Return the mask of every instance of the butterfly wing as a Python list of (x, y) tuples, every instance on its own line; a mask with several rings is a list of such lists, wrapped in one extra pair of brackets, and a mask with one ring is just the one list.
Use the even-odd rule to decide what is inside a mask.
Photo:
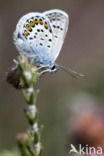
[(17, 25), (16, 30), (14, 33), (14, 42), (16, 46), (19, 51), (25, 53), (28, 57), (33, 58), (35, 59), (35, 63), (38, 64), (43, 64), (50, 65), (53, 59), (53, 55), (51, 55), (52, 47), (52, 28), (51, 28), (49, 19), (41, 13), (28, 13), (20, 19)]
[(27, 14), (22, 17), (17, 24), (16, 30), (14, 33), (14, 43), (19, 51), (25, 53), (28, 57), (33, 58), (34, 58), (36, 64), (42, 64), (52, 66), (54, 63), (57, 57), (58, 56), (64, 41), (68, 27), (68, 23), (69, 23), (68, 19), (68, 15), (64, 12), (60, 10), (51, 10), (43, 13), (38, 13), (34, 12), (30, 13)]
[(52, 28), (52, 49), (53, 61), (55, 61), (59, 54), (63, 44), (68, 28), (69, 23), (69, 19), (68, 14), (61, 10), (55, 9), (53, 10), (52, 10), (44, 12), (44, 15), (48, 17), (50, 21), (50, 24)]

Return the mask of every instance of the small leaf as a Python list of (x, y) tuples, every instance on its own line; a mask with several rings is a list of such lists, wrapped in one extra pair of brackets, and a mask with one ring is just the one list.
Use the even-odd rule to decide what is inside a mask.
[(40, 133), (39, 132), (35, 132), (34, 137), (34, 142), (36, 145), (39, 141), (40, 143)]
[(29, 97), (28, 97), (26, 92), (23, 88), (22, 93), (26, 102), (29, 103)]

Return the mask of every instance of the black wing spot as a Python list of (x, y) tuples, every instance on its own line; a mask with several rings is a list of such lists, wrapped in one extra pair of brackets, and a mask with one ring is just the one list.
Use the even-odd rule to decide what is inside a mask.
[(60, 28), (61, 31), (63, 31), (63, 28)]
[(55, 21), (57, 19), (53, 18), (52, 21)]
[(42, 30), (41, 28), (41, 32), (44, 32), (43, 28)]
[(45, 40), (42, 38), (40, 38), (40, 40)]
[(33, 37), (36, 38), (36, 36)]
[(59, 37), (55, 35), (55, 38), (57, 38)]
[(48, 37), (47, 33), (46, 35), (45, 33), (45, 37)]
[(50, 48), (50, 45), (46, 46), (49, 48)]
[(33, 38), (31, 37), (28, 38), (31, 40), (33, 40)]
[(41, 46), (44, 46), (42, 45), (44, 44), (40, 43)]
[(55, 27), (57, 26), (53, 25), (54, 28), (57, 28)]
[(28, 22), (30, 20), (28, 19), (25, 21)]
[(19, 32), (17, 35), (17, 38), (21, 38), (21, 36)]
[(60, 27), (61, 26), (57, 26), (58, 30)]
[(49, 32), (52, 33), (52, 30), (50, 28)]
[(29, 19), (29, 23), (32, 23), (34, 21), (31, 19)]
[(50, 43), (52, 40), (53, 39), (49, 39)]
[(37, 29), (37, 32), (40, 32), (40, 29)]

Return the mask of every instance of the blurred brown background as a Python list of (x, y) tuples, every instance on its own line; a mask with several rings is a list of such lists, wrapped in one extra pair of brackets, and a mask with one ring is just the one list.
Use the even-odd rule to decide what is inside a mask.
[[(44, 144), (44, 156), (60, 155), (58, 156), (68, 155), (68, 151), (70, 147), (70, 143), (76, 142), (76, 144), (82, 141), (78, 141), (78, 137), (82, 139), (85, 134), (88, 135), (86, 131), (89, 132), (89, 127), (91, 127), (92, 123), (95, 123), (95, 127), (98, 122), (93, 122), (92, 117), (97, 111), (101, 118), (101, 124), (104, 125), (104, 115), (100, 116), (104, 113), (104, 68), (104, 0), (36, 0), (0, 0), (0, 150), (7, 149), (13, 149), (16, 145), (16, 134), (25, 130), (29, 126), (25, 118), (23, 111), (26, 106), (23, 98), (20, 91), (16, 90), (5, 81), (6, 77), (5, 74), (9, 67), (11, 67), (13, 63), (13, 59), (18, 55), (18, 51), (16, 49), (13, 44), (12, 38), (13, 32), (18, 21), (20, 17), (29, 12), (36, 11), (41, 12), (47, 10), (56, 8), (61, 9), (65, 11), (69, 14), (70, 18), (70, 24), (66, 39), (64, 45), (58, 58), (56, 63), (69, 67), (86, 75), (86, 77), (82, 79), (77, 80), (73, 79), (68, 75), (64, 72), (60, 71), (55, 74), (45, 74), (42, 78), (38, 83), (38, 88), (40, 88), (40, 93), (37, 104), (40, 111), (40, 123), (43, 123), (45, 127), (44, 132), (43, 140)], [(83, 122), (86, 130), (83, 129), (82, 138), (78, 132), (82, 132)], [(83, 115), (87, 114), (87, 117), (89, 112), (90, 112), (89, 120), (83, 117)], [(85, 141), (85, 144), (91, 142), (91, 134), (89, 137), (89, 141)], [(101, 136), (99, 137), (104, 138), (104, 133), (100, 131)], [(103, 143), (100, 143), (100, 146), (104, 147), (104, 140)], [(84, 119), (80, 123), (80, 118)], [(95, 112), (92, 111), (96, 108)], [(100, 132), (98, 131), (95, 136)], [(90, 121), (90, 124), (87, 122)], [(100, 128), (103, 129), (104, 127)]]

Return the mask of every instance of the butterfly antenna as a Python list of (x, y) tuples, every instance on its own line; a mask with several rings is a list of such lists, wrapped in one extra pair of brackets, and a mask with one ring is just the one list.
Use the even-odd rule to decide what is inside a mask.
[(85, 75), (77, 72), (73, 70), (70, 68), (67, 69), (66, 67), (59, 65), (56, 64), (56, 68), (57, 67), (62, 70), (69, 74), (71, 76), (75, 78), (78, 78), (86, 76)]

